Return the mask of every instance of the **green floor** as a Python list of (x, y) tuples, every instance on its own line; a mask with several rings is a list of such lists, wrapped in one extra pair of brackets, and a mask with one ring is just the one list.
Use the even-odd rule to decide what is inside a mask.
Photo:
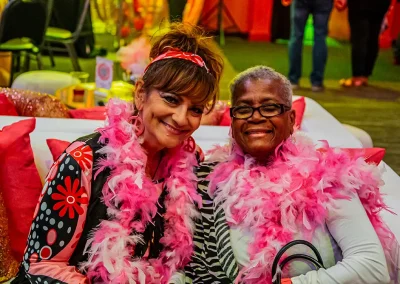
[[(304, 51), (303, 65), (304, 77), (300, 82), (304, 88), (296, 92), (297, 95), (307, 96), (317, 101), (340, 121), (366, 130), (371, 136), (376, 147), (383, 147), (387, 149), (385, 160), (399, 175), (400, 173), (400, 67), (392, 65), (392, 55), (391, 50), (382, 50), (378, 59), (371, 81), (371, 86), (356, 90), (350, 89), (343, 89), (338, 86), (339, 79), (350, 75), (350, 50), (348, 45), (343, 44), (339, 46), (329, 47), (329, 57), (326, 70), (326, 79), (325, 84), (327, 88), (325, 92), (316, 94), (312, 93), (309, 88), (309, 83), (307, 78), (311, 71), (311, 58), (312, 50), (311, 46), (305, 46)], [(287, 44), (275, 44), (260, 42), (249, 42), (245, 39), (233, 37), (226, 37), (226, 45), (222, 49), (226, 57), (226, 66), (221, 83), (221, 98), (229, 99), (228, 83), (237, 73), (251, 66), (262, 64), (270, 66), (286, 75), (288, 69)], [(67, 57), (57, 57), (55, 70), (70, 72), (73, 67)], [(95, 59), (81, 59), (80, 62), (83, 70), (90, 73), (90, 79), (94, 80)], [(107, 35), (98, 35), (97, 44), (112, 50), (112, 38)], [(43, 58), (45, 69), (51, 69), (48, 57)], [(116, 66), (115, 79), (121, 78), (121, 69)], [(108, 58), (115, 59), (115, 53), (110, 52)], [(36, 67), (33, 62), (32, 69)]]
[[(303, 56), (303, 77), (300, 84), (305, 88), (295, 92), (295, 94), (309, 97), (317, 101), (341, 122), (355, 126), (365, 130), (370, 134), (376, 147), (383, 147), (387, 149), (385, 161), (400, 175), (400, 66), (393, 66), (392, 50), (381, 50), (371, 81), (370, 86), (359, 89), (343, 89), (338, 86), (338, 80), (351, 75), (350, 54), (350, 47), (344, 43), (338, 47), (329, 47), (329, 55), (325, 77), (325, 84), (327, 88), (324, 93), (311, 93), (308, 79), (312, 65), (312, 49), (309, 45), (304, 47)], [(258, 42), (249, 42), (243, 39), (228, 37), (225, 46), (221, 48), (235, 72), (239, 72), (249, 67), (260, 64), (267, 65), (286, 75), (288, 70), (287, 45)]]

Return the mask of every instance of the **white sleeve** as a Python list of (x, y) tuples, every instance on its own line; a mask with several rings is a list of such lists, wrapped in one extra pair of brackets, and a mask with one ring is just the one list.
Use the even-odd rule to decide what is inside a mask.
[(171, 284), (185, 284), (185, 273), (182, 271), (176, 271), (171, 277), (168, 283)]
[(328, 269), (320, 269), (316, 271), (311, 271), (303, 275), (291, 278), (293, 284), (354, 284), (358, 283), (369, 284), (375, 283), (378, 284), (389, 283), (390, 279), (386, 261), (382, 247), (377, 235), (373, 227), (357, 194), (354, 194), (351, 200), (335, 200), (333, 206), (329, 208), (328, 212), (327, 225), (331, 234), (338, 244), (342, 251), (344, 259)]

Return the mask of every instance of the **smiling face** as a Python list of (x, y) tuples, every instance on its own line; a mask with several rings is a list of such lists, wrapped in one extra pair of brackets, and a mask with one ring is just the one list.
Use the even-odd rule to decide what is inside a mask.
[(199, 127), (203, 111), (205, 106), (201, 104), (197, 104), (187, 97), (177, 95), (168, 93), (164, 93), (155, 89), (149, 90), (147, 94), (142, 87), (142, 83), (138, 82), (135, 98), (136, 109), (138, 109), (144, 125), (145, 129), (143, 136), (144, 140), (143, 145), (150, 151), (158, 151), (167, 148), (172, 148), (177, 146), (190, 136)]
[[(237, 144), (245, 153), (250, 155), (261, 161), (265, 161), (270, 155), (274, 153), (276, 147), (290, 136), (293, 130), (295, 119), (295, 114), (294, 110), (290, 110), (279, 115), (269, 118), (263, 117), (258, 111), (254, 111), (252, 117), (245, 119), (240, 119), (232, 118), (232, 134)], [(249, 79), (236, 89), (236, 100), (233, 106), (247, 106), (258, 107), (267, 104), (288, 104), (279, 94), (279, 81), (272, 81), (264, 79), (253, 80)]]

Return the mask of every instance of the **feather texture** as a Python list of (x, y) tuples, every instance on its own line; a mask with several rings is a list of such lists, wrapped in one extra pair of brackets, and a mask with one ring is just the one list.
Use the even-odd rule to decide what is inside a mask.
[(184, 151), (182, 145), (168, 151), (164, 158), (166, 165), (163, 170), (162, 174), (166, 179), (166, 185), (168, 192), (165, 201), (166, 212), (164, 216), (165, 222), (165, 228), (164, 235), (160, 241), (164, 248), (157, 259), (136, 259), (132, 257), (136, 244), (144, 241), (138, 233), (144, 232), (147, 224), (151, 222), (157, 211), (158, 196), (156, 186), (145, 174), (145, 168), (147, 157), (136, 135), (133, 126), (129, 121), (133, 110), (131, 104), (118, 100), (111, 100), (107, 106), (107, 122), (105, 127), (98, 130), (101, 134), (100, 141), (106, 145), (99, 152), (106, 155), (106, 159), (102, 160), (99, 165), (98, 172), (110, 167), (111, 173), (103, 188), (103, 200), (107, 207), (108, 220), (101, 221), (99, 227), (95, 229), (88, 243), (88, 249), (89, 257), (87, 262), (81, 264), (81, 270), (86, 271), (89, 278), (102, 283), (138, 283), (142, 284), (157, 283), (167, 283), (172, 274), (178, 269), (183, 268), (189, 261), (193, 251), (193, 244), (194, 218), (198, 217), (195, 202), (201, 205), (201, 198), (196, 191), (196, 177), (192, 169), (198, 164), (194, 154)]
[(389, 210), (384, 203), (379, 188), (383, 185), (378, 168), (374, 165), (367, 164), (361, 155), (352, 157), (339, 149), (330, 148), (328, 144), (324, 143), (321, 149), (317, 149), (311, 140), (297, 131), (292, 137), (288, 139), (278, 147), (272, 160), (267, 166), (260, 165), (251, 157), (245, 154), (231, 142), (232, 147), (218, 147), (212, 151), (212, 155), (216, 161), (220, 157), (225, 158), (225, 162), (219, 163), (209, 177), (210, 183), (209, 192), (214, 198), (215, 204), (219, 204), (224, 209), (228, 223), (232, 225), (239, 224), (254, 234), (254, 240), (249, 246), (250, 263), (241, 270), (238, 282), (270, 284), (273, 278), (271, 274), (272, 262), (279, 249), (292, 240), (297, 230), (301, 230), (307, 241), (311, 241), (316, 228), (324, 225), (328, 210), (332, 200), (337, 199), (349, 199), (350, 193), (357, 193), (383, 245), (389, 266), (393, 266), (394, 262), (391, 256), (391, 248), (398, 245), (394, 235), (383, 222), (379, 214), (380, 210)]

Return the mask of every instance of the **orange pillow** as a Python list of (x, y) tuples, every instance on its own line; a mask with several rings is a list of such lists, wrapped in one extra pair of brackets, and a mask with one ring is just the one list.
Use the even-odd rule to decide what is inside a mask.
[(2, 166), (0, 168), (0, 189), (3, 195), (5, 208), (7, 213), (11, 249), (14, 256), (17, 260), (22, 260), (23, 253), (25, 248), (26, 242), (35, 208), (41, 191), (42, 186), (39, 174), (35, 166), (33, 152), (31, 147), (29, 134), (35, 129), (36, 118), (23, 120), (4, 127), (0, 132), (0, 162)]
[(15, 108), (20, 116), (39, 117), (67, 118), (69, 118), (68, 110), (66, 106), (56, 98), (54, 96), (42, 93), (26, 90), (13, 89), (5, 88), (0, 88), (0, 93), (5, 94), (8, 98), (14, 104)]
[(56, 161), (58, 158), (70, 144), (70, 142), (57, 139), (46, 139), (46, 142), (52, 155), (53, 159), (53, 161)]
[(11, 279), (17, 274), (19, 263), (13, 258), (11, 254), (10, 239), (8, 233), (9, 232), (8, 227), (8, 220), (1, 191), (0, 192), (0, 284)]
[(18, 116), (18, 114), (14, 105), (3, 92), (0, 95), (0, 115)]

